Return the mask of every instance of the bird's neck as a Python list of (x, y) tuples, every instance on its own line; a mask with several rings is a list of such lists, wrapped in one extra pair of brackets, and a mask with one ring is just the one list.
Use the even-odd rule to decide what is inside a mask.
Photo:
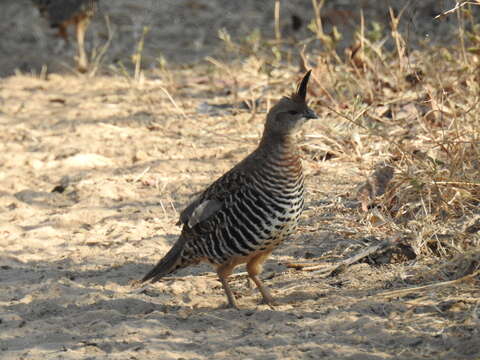
[(300, 161), (297, 144), (296, 138), (294, 134), (288, 134), (268, 133), (264, 133), (260, 142), (259, 147), (264, 153), (268, 157), (272, 156), (278, 159), (283, 159), (293, 161)]

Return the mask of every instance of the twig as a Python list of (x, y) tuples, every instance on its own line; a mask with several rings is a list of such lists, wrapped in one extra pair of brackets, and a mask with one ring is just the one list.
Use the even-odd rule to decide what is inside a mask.
[(323, 26), (321, 16), (321, 10), (325, 2), (325, 0), (319, 0), (321, 1), (316, 0), (312, 0), (312, 2), (314, 13), (315, 25), (317, 38), (322, 41), (325, 37), (325, 35), (323, 31)]
[(185, 113), (183, 109), (179, 107), (173, 98), (170, 94), (165, 88), (161, 87), (159, 87), (160, 89), (161, 90), (166, 94), (168, 98), (177, 110), (181, 113), (184, 118), (188, 120), (188, 118)]
[(347, 267), (357, 262), (362, 259), (367, 257), (377, 252), (382, 251), (386, 249), (396, 245), (401, 236), (397, 235), (389, 239), (383, 241), (379, 244), (370, 246), (359, 253), (353, 256), (342, 261), (335, 265), (329, 266), (325, 269), (326, 265), (322, 264), (313, 266), (308, 266), (312, 264), (304, 264), (304, 268), (301, 264), (286, 264), (287, 267), (294, 268), (305, 271), (313, 271), (322, 275), (326, 277), (337, 274), (343, 271)]
[(395, 290), (373, 295), (371, 296), (395, 297), (403, 296), (412, 293), (420, 291), (433, 289), (445, 286), (449, 286), (457, 284), (471, 279), (479, 275), (480, 275), (480, 270), (478, 270), (473, 273), (454, 280), (441, 282), (422, 286), (405, 289)]
[(136, 53), (134, 55), (135, 73), (134, 77), (136, 82), (139, 83), (141, 78), (141, 72), (142, 54), (144, 49), (145, 39), (145, 38), (149, 31), (149, 27), (145, 26), (144, 25), (143, 30), (143, 31), (138, 44), (137, 45)]
[(437, 19), (444, 16), (456, 11), (457, 10), (465, 5), (469, 4), (474, 5), (480, 5), (478, 2), (465, 1), (463, 2), (457, 2), (455, 6), (453, 8), (441, 13), (434, 17), (434, 19)]
[(89, 77), (94, 77), (97, 72), (102, 61), (104, 57), (112, 42), (113, 36), (114, 38), (114, 33), (111, 27), (110, 19), (108, 15), (105, 16), (105, 21), (107, 29), (108, 37), (106, 43), (101, 47), (99, 52), (94, 56), (93, 61), (93, 66), (90, 72), (89, 73)]
[(274, 23), (275, 29), (274, 28), (275, 32), (276, 41), (279, 42), (281, 41), (280, 19), (280, 0), (275, 0), (274, 14), (275, 24)]
[(455, 181), (434, 181), (431, 183), (439, 185), (456, 185), (473, 186), (480, 186), (480, 183), (467, 182)]
[(148, 167), (144, 169), (144, 171), (137, 176), (133, 181), (133, 183), (135, 183), (141, 179), (150, 169), (149, 165)]

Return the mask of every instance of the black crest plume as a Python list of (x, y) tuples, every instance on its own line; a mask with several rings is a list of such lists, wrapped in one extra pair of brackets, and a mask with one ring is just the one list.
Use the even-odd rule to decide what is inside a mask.
[(292, 100), (303, 103), (306, 101), (307, 87), (307, 86), (310, 76), (312, 70), (308, 70), (306, 73), (298, 86), (297, 90), (291, 97)]

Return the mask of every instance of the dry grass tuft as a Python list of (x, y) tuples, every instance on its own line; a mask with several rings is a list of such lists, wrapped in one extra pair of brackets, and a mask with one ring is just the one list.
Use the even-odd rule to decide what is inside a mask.
[[(479, 240), (475, 226), (465, 233), (465, 228), (479, 212), (480, 194), (480, 127), (477, 116), (479, 102), (478, 51), (465, 51), (462, 46), (439, 47), (409, 51), (407, 43), (398, 30), (402, 14), (396, 15), (391, 11), (391, 32), (377, 40), (361, 29), (354, 44), (348, 49), (342, 63), (329, 51), (310, 56), (307, 61), (314, 69), (314, 86), (312, 90), (318, 108), (324, 117), (338, 119), (324, 124), (322, 130), (333, 153), (373, 169), (385, 163), (395, 168), (395, 173), (384, 195), (375, 201), (377, 217), (381, 216), (383, 227), (387, 233), (398, 232), (409, 234), (417, 254), (451, 257), (479, 245)], [(480, 41), (472, 32), (466, 45), (475, 50)], [(392, 50), (383, 45), (388, 35), (396, 46)], [(365, 211), (368, 203), (362, 202)], [(467, 30), (458, 31), (467, 34)]]

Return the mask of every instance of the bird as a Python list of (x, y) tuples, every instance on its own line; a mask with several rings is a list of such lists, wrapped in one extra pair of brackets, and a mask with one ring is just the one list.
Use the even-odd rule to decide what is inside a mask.
[(317, 118), (316, 114), (306, 103), (307, 87), (311, 72), (310, 69), (304, 76), (293, 94), (281, 98), (267, 113), (263, 134), (257, 148), (245, 158), (209, 186), (188, 205), (180, 214), (178, 225), (182, 226), (181, 234), (172, 247), (153, 269), (144, 276), (141, 282), (154, 282), (180, 269), (203, 262), (210, 263), (215, 269), (222, 285), (228, 301), (227, 307), (238, 309), (237, 303), (227, 280), (237, 265), (246, 264), (248, 276), (256, 285), (263, 298), (263, 302), (272, 307), (277, 304), (274, 299), (259, 277), (263, 264), (275, 248), (294, 232), (304, 207), (304, 174), (295, 135), (307, 120)]
[(64, 39), (68, 44), (68, 35), (67, 30), (69, 25), (75, 25), (77, 48), (77, 68), (79, 72), (86, 72), (88, 68), (88, 60), (85, 48), (85, 34), (89, 24), (90, 20), (98, 9), (98, 4), (99, 0), (31, 0), (38, 9), (41, 15), (48, 20), (52, 28), (58, 28), (58, 35)]

